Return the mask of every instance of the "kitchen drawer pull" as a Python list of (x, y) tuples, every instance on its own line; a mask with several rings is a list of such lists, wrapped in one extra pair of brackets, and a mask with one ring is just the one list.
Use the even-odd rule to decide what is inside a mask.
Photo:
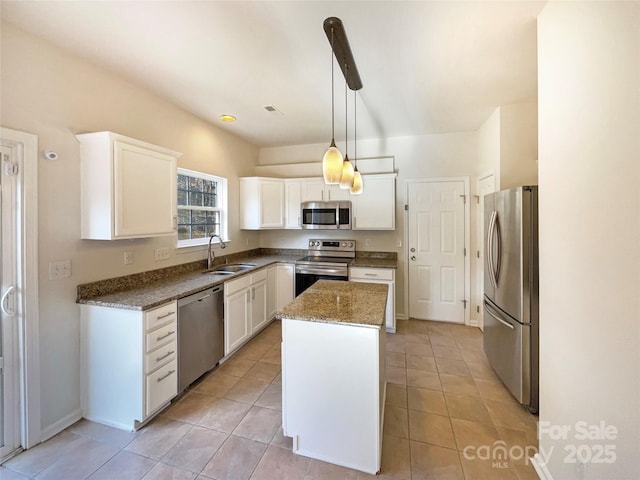
[(164, 355), (160, 357), (157, 357), (156, 360), (158, 362), (169, 357), (170, 356), (176, 352), (173, 350), (171, 350)]
[(169, 331), (168, 333), (163, 336), (157, 337), (157, 341), (159, 341), (169, 337), (174, 334), (175, 334), (175, 331)]
[(164, 315), (157, 317), (157, 320), (160, 320), (168, 317), (175, 314), (174, 310)]
[(363, 275), (371, 277), (377, 277), (378, 275), (379, 274), (371, 273), (366, 273)]
[(176, 372), (175, 368), (174, 370), (170, 370), (167, 374), (162, 377), (159, 377), (157, 380), (157, 382), (160, 382), (169, 377)]

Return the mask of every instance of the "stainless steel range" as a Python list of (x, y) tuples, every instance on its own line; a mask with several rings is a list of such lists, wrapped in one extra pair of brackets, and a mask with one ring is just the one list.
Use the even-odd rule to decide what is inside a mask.
[(310, 239), (309, 244), (308, 255), (296, 261), (295, 272), (296, 296), (300, 294), (318, 280), (323, 279), (348, 281), (348, 265), (355, 257), (355, 252), (356, 240), (344, 240)]

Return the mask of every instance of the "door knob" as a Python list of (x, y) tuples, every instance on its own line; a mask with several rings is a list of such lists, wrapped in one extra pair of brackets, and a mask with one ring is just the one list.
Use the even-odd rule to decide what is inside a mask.
[(415, 261), (416, 259), (416, 257), (414, 256), (412, 256), (410, 257), (412, 261)]
[(415, 252), (415, 248), (411, 248), (410, 250), (411, 252)]

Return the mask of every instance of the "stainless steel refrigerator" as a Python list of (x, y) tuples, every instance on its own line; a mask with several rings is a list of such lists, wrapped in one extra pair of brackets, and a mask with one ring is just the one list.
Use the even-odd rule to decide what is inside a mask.
[(485, 251), (484, 282), (484, 351), (493, 369), (517, 400), (534, 413), (538, 410), (539, 361), (538, 258), (538, 186), (522, 186), (512, 189), (489, 194), (484, 197)]

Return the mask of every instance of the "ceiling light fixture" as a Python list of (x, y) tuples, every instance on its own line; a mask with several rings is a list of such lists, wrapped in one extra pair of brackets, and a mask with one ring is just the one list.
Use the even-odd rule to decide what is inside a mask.
[[(350, 47), (341, 19), (334, 17), (328, 17), (323, 24), (323, 28), (331, 44), (332, 56), (332, 142), (323, 159), (323, 173), (324, 179), (327, 184), (339, 183), (341, 188), (349, 189), (352, 193), (357, 194), (362, 192), (362, 179), (357, 169), (353, 169), (347, 155), (343, 159), (341, 154), (331, 158), (331, 164), (327, 159), (328, 154), (333, 153), (332, 149), (339, 153), (339, 150), (335, 147), (334, 132), (334, 102), (333, 55), (342, 69), (346, 84), (354, 92), (362, 88), (362, 84)], [(345, 109), (347, 103), (345, 86)], [(348, 143), (346, 137), (344, 142)], [(355, 175), (357, 172), (357, 180)]]
[(331, 53), (331, 96), (332, 118), (332, 138), (331, 143), (324, 155), (322, 161), (323, 173), (323, 177), (326, 184), (339, 184), (341, 179), (343, 159), (342, 154), (336, 146), (335, 141), (335, 134), (334, 123), (335, 119), (334, 106), (334, 71), (333, 67), (334, 61), (334, 30), (332, 27), (330, 39), (332, 52)]
[(221, 121), (228, 122), (234, 122), (236, 119), (236, 117), (232, 115), (223, 114), (219, 117)]
[(354, 164), (354, 169), (352, 182), (350, 188), (350, 193), (354, 195), (362, 193), (363, 189), (363, 184), (361, 175), (357, 168), (357, 92), (358, 91), (354, 90), (354, 158), (353, 156)]

